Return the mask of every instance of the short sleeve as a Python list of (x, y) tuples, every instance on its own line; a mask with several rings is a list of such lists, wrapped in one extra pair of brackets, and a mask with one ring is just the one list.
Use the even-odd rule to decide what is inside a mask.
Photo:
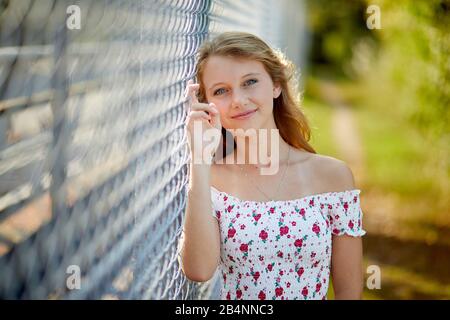
[(345, 234), (356, 237), (362, 236), (366, 234), (366, 231), (362, 229), (362, 220), (363, 214), (360, 205), (360, 190), (356, 189), (336, 193), (329, 211), (329, 217), (332, 234), (337, 236)]

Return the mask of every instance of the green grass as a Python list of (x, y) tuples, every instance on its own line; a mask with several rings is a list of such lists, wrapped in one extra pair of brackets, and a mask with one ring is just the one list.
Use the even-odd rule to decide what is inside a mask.
[(372, 110), (365, 108), (360, 108), (355, 110), (355, 115), (358, 120), (359, 127), (365, 152), (368, 178), (369, 185), (376, 186), (387, 191), (396, 193), (405, 197), (415, 197), (432, 194), (436, 191), (433, 177), (426, 172), (427, 158), (430, 156), (426, 141), (414, 130), (407, 123), (390, 118), (388, 114), (378, 113)]
[[(344, 82), (337, 83), (345, 100), (349, 102), (354, 113), (361, 136), (361, 140), (364, 154), (366, 171), (363, 187), (397, 195), (405, 205), (404, 207), (414, 209), (410, 204), (420, 200), (421, 204), (416, 211), (426, 208), (426, 212), (415, 212), (414, 216), (423, 218), (433, 224), (438, 220), (442, 223), (450, 225), (450, 218), (445, 218), (444, 214), (450, 210), (444, 199), (449, 196), (445, 187), (449, 172), (444, 169), (446, 153), (441, 150), (445, 148), (445, 143), (434, 141), (427, 141), (424, 136), (408, 119), (399, 117), (399, 113), (384, 106), (380, 107), (378, 99), (367, 101), (368, 95), (364, 95), (364, 88), (354, 83)], [(340, 158), (333, 141), (331, 129), (332, 108), (320, 100), (318, 86), (313, 80), (308, 81), (309, 94), (304, 99), (303, 108), (310, 122), (312, 133), (311, 143), (318, 153)], [(437, 216), (441, 217), (435, 220)]]
[[(438, 179), (444, 179), (449, 174), (440, 167), (432, 165), (436, 159), (443, 158), (439, 152), (444, 147), (435, 143), (431, 143), (424, 138), (408, 119), (399, 118), (395, 112), (390, 112), (388, 108), (377, 108), (375, 101), (363, 103), (360, 98), (361, 93), (355, 93), (357, 86), (352, 87), (346, 82), (345, 95), (347, 99), (349, 93), (355, 96), (349, 100), (360, 132), (365, 161), (366, 174), (363, 189), (374, 189), (383, 193), (396, 195), (399, 201), (394, 210), (387, 215), (392, 219), (402, 216), (402, 212), (408, 216), (410, 225), (399, 224), (399, 228), (409, 228), (418, 234), (418, 239), (424, 236), (423, 227), (428, 224), (435, 227), (441, 224), (450, 225), (450, 217), (439, 220), (435, 218), (439, 215), (444, 216), (449, 211), (448, 204), (443, 203), (442, 199), (446, 199), (444, 189)], [(448, 297), (450, 293), (448, 284), (444, 286), (436, 281), (431, 280), (406, 268), (394, 264), (383, 265), (382, 290), (370, 290), (365, 287), (363, 294), (363, 299), (400, 299), (423, 298), (439, 298)], [(303, 104), (303, 109), (310, 122), (312, 133), (311, 143), (318, 153), (339, 157), (333, 141), (331, 129), (332, 109), (318, 98), (310, 95), (305, 97)], [(330, 282), (327, 299), (334, 300), (332, 278)], [(365, 258), (365, 266), (369, 262)]]

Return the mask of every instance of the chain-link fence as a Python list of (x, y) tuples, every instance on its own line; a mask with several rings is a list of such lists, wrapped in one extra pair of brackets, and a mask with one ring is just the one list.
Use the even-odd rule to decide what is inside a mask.
[(183, 93), (187, 80), (194, 78), (195, 52), (204, 40), (224, 30), (241, 30), (257, 34), (271, 44), (284, 50), (295, 62), (300, 63), (304, 11), (301, 1), (249, 0), (98, 0), (94, 1), (38, 0), (2, 0), (0, 7), (0, 298), (13, 299), (191, 299), (214, 298), (214, 279), (202, 285), (186, 280), (181, 271), (178, 258), (186, 195), (189, 156), (184, 129), (185, 114)]

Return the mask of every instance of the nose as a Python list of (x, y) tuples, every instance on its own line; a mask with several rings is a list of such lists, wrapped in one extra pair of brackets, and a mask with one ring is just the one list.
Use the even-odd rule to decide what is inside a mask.
[(248, 103), (247, 102), (248, 99), (243, 91), (239, 89), (235, 90), (233, 90), (232, 97), (232, 107), (235, 108), (239, 107), (240, 108), (241, 108)]

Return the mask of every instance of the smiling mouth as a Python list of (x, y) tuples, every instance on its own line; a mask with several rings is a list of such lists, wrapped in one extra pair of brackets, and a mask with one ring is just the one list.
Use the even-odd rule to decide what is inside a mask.
[(249, 117), (253, 115), (257, 110), (258, 109), (255, 109), (250, 111), (231, 117), (234, 119), (244, 119)]

